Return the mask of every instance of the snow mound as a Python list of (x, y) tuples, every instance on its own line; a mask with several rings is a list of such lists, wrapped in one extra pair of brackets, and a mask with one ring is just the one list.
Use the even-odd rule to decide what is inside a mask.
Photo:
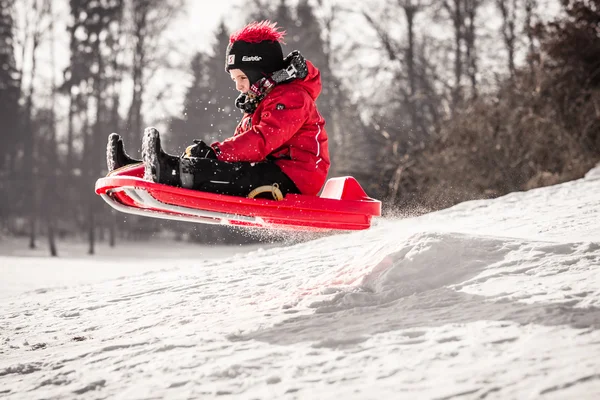
[[(458, 233), (419, 233), (399, 243), (398, 250), (388, 253), (382, 252), (376, 256), (381, 260), (367, 271), (361, 270), (361, 276), (356, 281), (356, 286), (336, 296), (334, 300), (317, 304), (317, 312), (329, 310), (381, 304), (464, 281), (475, 276), (485, 268), (501, 261), (509, 250), (509, 246), (501, 239), (474, 236)], [(353, 275), (351, 271), (347, 271), (347, 275)]]
[(589, 181), (590, 180), (595, 180), (600, 179), (600, 164), (599, 164), (593, 168), (589, 171), (587, 172), (584, 178), (585, 179)]
[[(600, 313), (595, 308), (600, 306), (597, 285), (598, 272), (589, 260), (600, 260), (600, 243), (569, 243), (535, 242), (512, 238), (479, 236), (459, 233), (418, 233), (399, 243), (397, 250), (378, 253), (379, 262), (365, 270), (364, 265), (351, 263), (336, 271), (334, 280), (329, 273), (315, 278), (297, 306), (313, 309), (315, 314), (285, 321), (273, 328), (253, 333), (249, 337), (279, 343), (317, 341), (321, 347), (347, 346), (381, 331), (409, 329), (416, 326), (436, 326), (482, 320), (549, 323), (570, 322), (581, 327), (594, 325), (600, 322)], [(335, 285), (350, 282), (354, 285)]]

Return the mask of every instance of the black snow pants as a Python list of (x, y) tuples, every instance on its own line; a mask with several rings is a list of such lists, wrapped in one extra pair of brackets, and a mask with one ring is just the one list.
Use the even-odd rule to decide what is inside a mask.
[(299, 190), (294, 183), (279, 167), (276, 163), (270, 160), (255, 163), (245, 162), (227, 162), (206, 158), (182, 158), (181, 179), (183, 187), (208, 192), (235, 196), (265, 198), (274, 198), (272, 189), (278, 189), (284, 197), (288, 193), (300, 194)]

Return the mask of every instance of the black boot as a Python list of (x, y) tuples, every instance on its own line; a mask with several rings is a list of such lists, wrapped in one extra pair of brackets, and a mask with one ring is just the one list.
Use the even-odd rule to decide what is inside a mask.
[(122, 138), (117, 133), (111, 133), (108, 138), (107, 149), (106, 153), (107, 161), (107, 165), (109, 173), (115, 170), (124, 166), (132, 164), (141, 163), (141, 161), (132, 158), (125, 152)]
[(144, 179), (154, 182), (168, 185), (181, 187), (179, 157), (167, 154), (161, 148), (159, 132), (153, 127), (145, 128), (142, 146), (142, 152), (144, 167), (145, 168)]

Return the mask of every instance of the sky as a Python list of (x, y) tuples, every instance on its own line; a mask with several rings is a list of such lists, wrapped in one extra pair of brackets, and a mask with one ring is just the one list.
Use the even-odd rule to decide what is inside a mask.
[(187, 5), (187, 13), (182, 19), (182, 26), (187, 26), (185, 36), (187, 36), (191, 47), (199, 51), (211, 51), (214, 35), (218, 26), (223, 19), (227, 26), (234, 26), (240, 23), (241, 18), (238, 8), (242, 2), (239, 0), (221, 0), (217, 1), (203, 0), (188, 0)]
[(600, 190), (600, 165), (582, 179), (487, 200), (471, 201), (414, 218), (407, 213), (380, 219), (368, 230), (316, 238), (288, 236), (286, 241), (275, 246), (233, 247), (232, 251), (167, 243), (120, 243), (115, 253), (102, 248), (97, 259), (78, 252), (76, 244), (60, 244), (70, 255), (55, 260), (37, 255), (24, 258), (25, 239), (0, 238), (0, 393), (6, 400), (32, 398), (301, 399), (600, 399), (600, 239), (598, 197)]

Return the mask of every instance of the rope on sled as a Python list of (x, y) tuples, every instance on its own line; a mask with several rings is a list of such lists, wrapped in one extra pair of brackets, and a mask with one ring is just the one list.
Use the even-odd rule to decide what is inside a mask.
[(283, 200), (284, 197), (277, 183), (272, 184), (274, 185), (264, 185), (256, 188), (249, 193), (247, 197), (252, 199), (261, 194), (265, 193), (269, 193), (273, 199), (278, 201)]

